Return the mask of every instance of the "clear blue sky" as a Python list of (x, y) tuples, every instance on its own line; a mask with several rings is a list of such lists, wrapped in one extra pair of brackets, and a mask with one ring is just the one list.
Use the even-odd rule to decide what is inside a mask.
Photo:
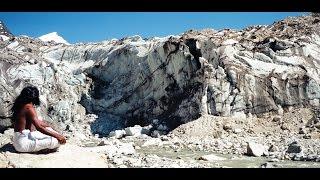
[(57, 32), (70, 43), (83, 42), (95, 42), (115, 38), (119, 39), (128, 36), (135, 35), (139, 35), (145, 38), (156, 36), (161, 37), (169, 35), (176, 35), (191, 29), (195, 29), (212, 28), (217, 30), (225, 28), (240, 29), (250, 25), (267, 24), (271, 24), (275, 21), (280, 20), (289, 16), (298, 16), (306, 13), (290, 12), (261, 12), (257, 13), (251, 12), (239, 12), (235, 13), (231, 12), (210, 12), (206, 13), (202, 12), (171, 12), (173, 13), (163, 12), (97, 12), (93, 13), (85, 12), (69, 12), (64, 13), (42, 12), (33, 13), (29, 12), (0, 12), (0, 20), (4, 21), (7, 26), (14, 35), (27, 35), (33, 37), (37, 37), (52, 32)]

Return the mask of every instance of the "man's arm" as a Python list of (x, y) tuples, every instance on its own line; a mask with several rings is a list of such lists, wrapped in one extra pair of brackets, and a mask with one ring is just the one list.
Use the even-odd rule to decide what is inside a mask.
[(55, 132), (49, 130), (45, 127), (49, 127), (44, 122), (39, 120), (36, 113), (35, 109), (31, 105), (27, 105), (26, 110), (26, 112), (27, 118), (31, 120), (33, 125), (35, 126), (37, 130), (44, 134), (51, 136), (57, 139), (58, 139), (59, 142), (63, 144), (66, 142), (65, 138), (61, 135)]
[(45, 121), (41, 120), (39, 120), (39, 123), (44, 127), (50, 127)]

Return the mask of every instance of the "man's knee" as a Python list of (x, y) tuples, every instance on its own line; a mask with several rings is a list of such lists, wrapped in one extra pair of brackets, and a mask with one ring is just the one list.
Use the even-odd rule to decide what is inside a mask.
[(60, 145), (57, 139), (52, 137), (52, 141), (50, 149), (54, 149), (60, 147)]

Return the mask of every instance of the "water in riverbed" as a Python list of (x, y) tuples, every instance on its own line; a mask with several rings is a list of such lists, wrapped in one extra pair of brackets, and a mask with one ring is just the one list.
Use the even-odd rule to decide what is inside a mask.
[[(260, 165), (267, 162), (271, 159), (264, 157), (252, 157), (241, 155), (219, 154), (210, 152), (200, 151), (193, 151), (188, 149), (178, 150), (180, 151), (175, 151), (171, 149), (167, 149), (160, 147), (149, 147), (145, 148), (141, 148), (136, 152), (147, 154), (154, 154), (160, 157), (164, 157), (172, 159), (181, 159), (187, 162), (191, 162), (206, 163), (212, 163), (213, 167), (218, 164), (219, 167), (242, 168), (256, 168), (262, 166)], [(281, 160), (278, 162), (268, 162), (276, 167), (283, 168), (320, 168), (320, 162), (293, 161), (285, 160)], [(201, 160), (197, 160), (204, 155), (213, 154), (217, 156), (225, 158), (227, 160), (219, 160), (210, 162)]]
[[(166, 147), (153, 146), (141, 147), (140, 145), (141, 149), (135, 150), (139, 153), (147, 155), (156, 155), (160, 157), (164, 157), (172, 159), (181, 159), (186, 162), (195, 163), (195, 162), (203, 164), (209, 164), (213, 165), (209, 167), (219, 167), (242, 168), (256, 168), (267, 162), (278, 168), (320, 168), (320, 162), (295, 161), (285, 160), (279, 160), (279, 162), (268, 162), (272, 159), (264, 157), (253, 157), (242, 155), (221, 154), (210, 152), (196, 150), (184, 149), (174, 150), (170, 148)], [(225, 160), (219, 160), (210, 162), (208, 161), (199, 160), (200, 157), (204, 155), (208, 155), (213, 154), (219, 157), (225, 158)], [(87, 147), (92, 147), (97, 146), (97, 142), (92, 142), (85, 145)]]

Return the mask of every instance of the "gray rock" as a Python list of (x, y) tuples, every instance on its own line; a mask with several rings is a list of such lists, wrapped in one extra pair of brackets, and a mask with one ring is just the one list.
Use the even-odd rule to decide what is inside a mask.
[(276, 116), (274, 117), (273, 117), (272, 121), (275, 122), (280, 122), (282, 120), (281, 116)]
[(162, 131), (167, 131), (168, 129), (169, 128), (165, 125), (161, 124), (157, 127), (157, 130)]
[(307, 132), (305, 128), (304, 127), (300, 127), (299, 130), (299, 134), (306, 134)]
[(156, 138), (160, 138), (161, 134), (160, 135), (160, 131), (156, 130), (154, 130), (151, 134), (152, 137)]
[(150, 125), (142, 127), (141, 134), (144, 134), (149, 135), (151, 130), (153, 127), (152, 125)]
[(295, 141), (291, 143), (291, 145), (290, 143), (286, 152), (289, 153), (301, 153), (303, 151), (303, 147), (299, 144), (297, 144), (299, 143)]
[(158, 119), (154, 119), (153, 121), (152, 119), (152, 123), (155, 125), (158, 125), (159, 121)]
[(9, 118), (2, 118), (4, 119), (0, 118), (0, 133), (2, 133), (6, 130), (12, 126), (11, 121)]
[(297, 153), (296, 155), (295, 153), (291, 159), (295, 161), (303, 161), (305, 159), (304, 154), (300, 153)]
[(226, 131), (231, 131), (233, 128), (231, 124), (229, 123), (227, 123), (223, 125), (223, 129)]

